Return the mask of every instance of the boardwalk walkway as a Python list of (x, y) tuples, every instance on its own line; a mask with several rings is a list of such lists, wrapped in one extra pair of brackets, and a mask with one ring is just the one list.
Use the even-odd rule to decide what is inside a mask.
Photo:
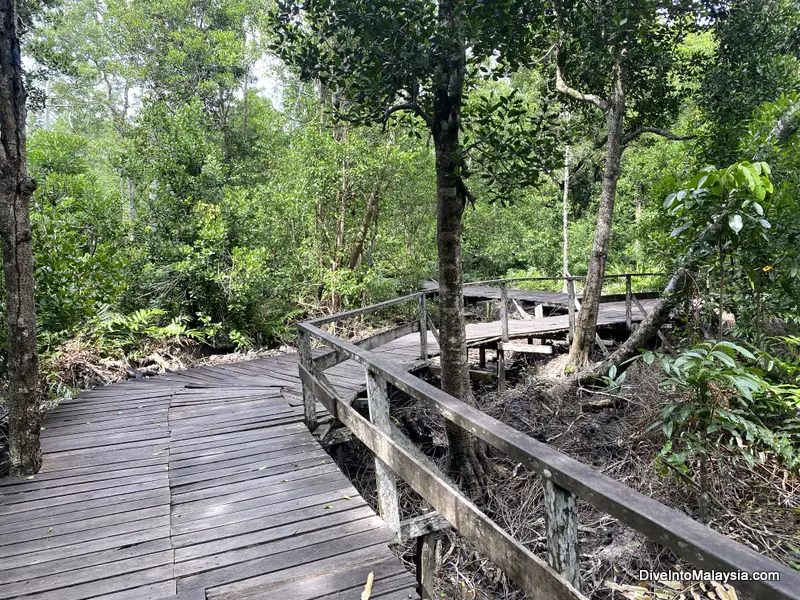
[[(394, 535), (368, 506), (303, 424), (296, 354), (241, 363), (194, 369), (149, 380), (116, 385), (84, 393), (62, 404), (47, 416), (42, 434), (45, 456), (44, 469), (30, 481), (0, 481), (0, 598), (154, 600), (176, 598), (192, 600), (211, 599), (351, 600), (359, 597), (370, 571), (376, 575), (373, 597), (388, 600), (418, 598), (415, 579), (388, 547)], [(349, 365), (338, 365), (330, 376), (352, 395), (360, 388), (348, 375)]]
[[(351, 600), (358, 598), (370, 571), (376, 579), (371, 598), (387, 600), (418, 598), (415, 579), (388, 547), (394, 535), (367, 505), (302, 423), (303, 410), (296, 354), (191, 370), (147, 380), (119, 384), (79, 394), (47, 415), (41, 437), (45, 456), (43, 471), (29, 480), (0, 479), (0, 599), (23, 598), (74, 600), (97, 598), (120, 600), (212, 599)], [(353, 397), (364, 389), (364, 369), (349, 360), (325, 372), (342, 398)], [(420, 366), (418, 333), (395, 340), (375, 350), (408, 371)], [(512, 338), (565, 330), (567, 316), (509, 323)], [(472, 343), (499, 335), (500, 323), (468, 325), (468, 337)], [(600, 323), (624, 322), (624, 303), (602, 305)], [(436, 354), (436, 342), (429, 333), (429, 353)]]

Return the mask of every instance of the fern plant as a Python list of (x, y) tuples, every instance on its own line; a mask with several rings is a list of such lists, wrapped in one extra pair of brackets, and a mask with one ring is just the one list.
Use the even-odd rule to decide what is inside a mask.
[(187, 338), (200, 342), (209, 342), (217, 333), (220, 325), (212, 322), (209, 317), (199, 315), (200, 326), (192, 328), (188, 326), (191, 317), (183, 315), (173, 318), (165, 325), (160, 325), (158, 321), (168, 313), (160, 308), (145, 308), (126, 315), (113, 312), (106, 308), (98, 314), (91, 327), (90, 342), (96, 347), (114, 351), (119, 350), (127, 354), (134, 352), (149, 340), (163, 340)]

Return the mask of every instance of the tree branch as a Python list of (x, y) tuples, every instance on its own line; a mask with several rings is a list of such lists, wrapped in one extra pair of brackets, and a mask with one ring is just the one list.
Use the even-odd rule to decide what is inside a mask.
[(602, 110), (607, 110), (608, 104), (604, 99), (597, 95), (591, 94), (586, 94), (568, 86), (564, 78), (563, 73), (564, 62), (563, 47), (561, 41), (557, 44), (556, 67), (556, 89), (560, 92), (569, 96), (579, 101), (593, 105)]
[(409, 102), (400, 104), (387, 108), (383, 115), (382, 120), (385, 127), (389, 117), (395, 112), (404, 111), (409, 111), (414, 113), (425, 121), (428, 126), (432, 126), (432, 118), (415, 102)]
[(641, 135), (645, 133), (652, 133), (673, 141), (684, 141), (694, 139), (698, 136), (693, 135), (685, 136), (681, 136), (660, 128), (652, 127), (640, 127), (623, 138), (623, 144), (626, 145), (633, 141)]

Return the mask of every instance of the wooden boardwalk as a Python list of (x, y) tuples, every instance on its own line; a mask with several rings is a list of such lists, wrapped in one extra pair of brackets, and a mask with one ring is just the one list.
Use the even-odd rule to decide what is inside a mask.
[[(569, 329), (569, 316), (565, 314), (536, 319), (525, 320), (509, 319), (509, 336), (512, 340), (528, 337), (545, 337), (549, 335), (558, 335), (566, 333)], [(495, 322), (467, 324), (466, 329), (468, 344), (474, 346), (490, 340), (498, 339), (501, 335), (501, 326), (500, 321)], [(598, 327), (610, 326), (625, 323), (626, 319), (626, 302), (608, 302), (600, 305), (597, 323)], [(654, 309), (657, 299), (644, 299), (639, 302), (648, 313)], [(646, 316), (634, 305), (631, 312), (633, 323), (640, 322)]]
[[(370, 571), (376, 574), (372, 597), (388, 600), (418, 598), (415, 579), (388, 547), (394, 535), (368, 506), (303, 424), (296, 354), (240, 363), (193, 369), (149, 380), (119, 384), (84, 393), (62, 404), (47, 416), (42, 433), (44, 469), (32, 479), (0, 481), (0, 597), (64, 600), (99, 598), (120, 600), (209, 599), (351, 600), (359, 597)], [(353, 394), (361, 389), (350, 365), (342, 364), (328, 373), (343, 394)]]
[[(305, 427), (296, 354), (194, 369), (146, 380), (122, 383), (79, 394), (47, 415), (42, 433), (45, 465), (39, 474), (28, 480), (0, 479), (0, 599), (78, 600), (96, 598), (111, 600), (201, 600), (205, 599), (352, 600), (359, 598), (370, 571), (377, 578), (371, 598), (387, 600), (418, 598), (415, 579), (388, 547), (395, 537), (381, 519), (377, 517)], [(342, 398), (350, 398), (364, 390), (364, 368), (349, 360), (325, 372)], [(397, 339), (374, 350), (409, 371), (419, 367), (419, 333)], [(566, 331), (566, 315), (541, 319), (510, 321), (510, 336), (518, 338)], [(472, 344), (500, 336), (500, 323), (468, 324), (467, 337)], [(624, 303), (601, 305), (600, 324), (625, 322)], [(429, 352), (436, 355), (437, 345), (429, 331)]]
[[(509, 288), (507, 292), (508, 298), (531, 303), (540, 304), (551, 307), (566, 307), (568, 300), (568, 296), (566, 293), (536, 290), (525, 290)], [(499, 300), (501, 297), (501, 292), (499, 287), (479, 284), (477, 285), (464, 285), (463, 292), (465, 299), (480, 300), (495, 299)], [(426, 282), (423, 287), (428, 291), (438, 291), (438, 283), (434, 282)]]

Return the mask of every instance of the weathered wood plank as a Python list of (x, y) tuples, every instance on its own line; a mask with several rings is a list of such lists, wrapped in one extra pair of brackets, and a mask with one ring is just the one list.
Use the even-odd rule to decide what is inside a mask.
[[(375, 465), (379, 512), (381, 516), (390, 528), (399, 536), (400, 530), (399, 498), (394, 473), (379, 457), (375, 457)], [(369, 413), (371, 422), (380, 430), (386, 432), (390, 431), (390, 422), (388, 388), (385, 380), (367, 370), (366, 375)]]
[(400, 526), (400, 539), (404, 541), (415, 538), (446, 529), (450, 529), (450, 523), (440, 514), (436, 510), (422, 515), (401, 521)]
[(550, 345), (545, 345), (541, 344), (537, 345), (533, 344), (513, 343), (507, 343), (503, 345), (505, 351), (523, 353), (542, 354), (546, 354), (550, 355), (553, 354), (553, 347)]
[(579, 555), (578, 546), (578, 522), (575, 497), (572, 493), (556, 485), (546, 477), (543, 482), (545, 518), (547, 535), (548, 557), (551, 566), (576, 588), (580, 589)]

